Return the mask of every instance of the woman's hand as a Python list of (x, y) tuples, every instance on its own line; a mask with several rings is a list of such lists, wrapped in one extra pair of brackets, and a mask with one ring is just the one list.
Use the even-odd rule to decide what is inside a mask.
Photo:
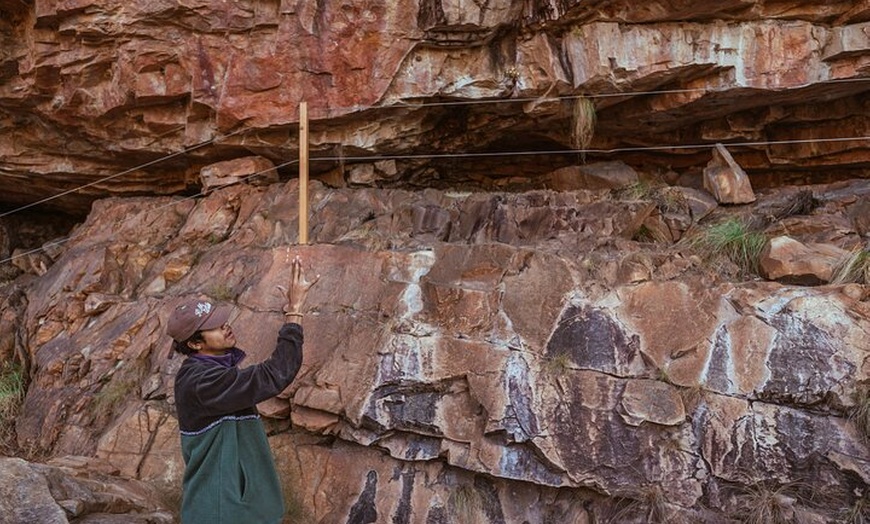
[(316, 275), (314, 279), (310, 282), (305, 279), (301, 258), (297, 255), (291, 262), (291, 272), (289, 285), (286, 292), (286, 296), (288, 302), (284, 309), (285, 315), (299, 317), (300, 320), (302, 316), (302, 308), (306, 299), (309, 290), (319, 279), (321, 275)]

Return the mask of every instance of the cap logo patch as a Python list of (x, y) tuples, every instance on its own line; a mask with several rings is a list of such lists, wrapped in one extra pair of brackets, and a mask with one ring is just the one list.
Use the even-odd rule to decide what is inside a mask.
[(196, 317), (202, 317), (209, 314), (211, 310), (212, 306), (209, 302), (200, 302), (196, 305), (195, 312)]

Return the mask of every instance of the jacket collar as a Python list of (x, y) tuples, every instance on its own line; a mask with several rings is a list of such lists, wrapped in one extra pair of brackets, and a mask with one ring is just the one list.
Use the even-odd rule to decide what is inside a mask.
[(190, 355), (191, 358), (208, 362), (213, 362), (225, 367), (233, 367), (237, 365), (246, 357), (246, 353), (238, 348), (234, 347), (225, 354), (220, 356), (203, 355), (196, 353)]

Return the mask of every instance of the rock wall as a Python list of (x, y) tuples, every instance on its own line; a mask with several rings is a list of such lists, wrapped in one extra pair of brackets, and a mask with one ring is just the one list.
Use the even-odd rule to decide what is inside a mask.
[[(124, 478), (177, 488), (181, 465), (171, 383), (180, 358), (170, 358), (164, 327), (169, 303), (181, 295), (202, 294), (236, 305), (235, 331), (254, 362), (266, 358), (278, 327), (288, 248), (324, 277), (310, 297), (304, 371), (280, 398), (262, 404), (288, 492), (290, 521), (365, 523), (737, 522), (763, 501), (785, 518), (807, 522), (843, 522), (850, 514), (869, 518), (867, 426), (853, 416), (868, 406), (868, 270), (848, 284), (835, 277), (847, 256), (867, 254), (870, 9), (866, 2), (786, 0), (519, 1), (85, 2), (74, 0), (0, 0), (0, 260), (0, 318), (0, 361), (18, 361), (30, 374), (29, 390), (15, 429), (21, 456), (96, 456)], [(125, 511), (154, 522), (168, 517), (138, 482), (121, 508), (101, 503), (96, 485), (59, 480), (70, 472), (10, 460), (0, 468), (50, 491), (37, 504), (58, 521)], [(757, 268), (748, 270), (733, 260), (712, 261), (697, 240), (709, 226), (733, 217), (768, 238)], [(312, 186), (311, 245), (296, 246), (298, 127), (301, 101), (309, 103)], [(577, 126), (595, 121), (588, 143)]]
[[(574, 98), (584, 96), (593, 102), (598, 121), (588, 155), (593, 160), (621, 160), (647, 172), (693, 177), (709, 159), (715, 142), (734, 143), (734, 155), (760, 186), (868, 177), (869, 10), (864, 2), (791, 0), (651, 1), (640, 7), (629, 1), (506, 0), (465, 3), (435, 1), (205, 2), (79, 2), (75, 0), (1, 0), (0, 9), (0, 166), (0, 206), (10, 208), (52, 196), (49, 206), (83, 216), (94, 199), (112, 195), (177, 194), (199, 188), (198, 171), (214, 162), (256, 154), (272, 159), (286, 181), (297, 171), (299, 102), (310, 104), (312, 172), (334, 185), (381, 185), (449, 188), (464, 184), (497, 191), (508, 185), (542, 188), (540, 178), (554, 169), (577, 163), (572, 123)], [(380, 170), (376, 161), (394, 162), (392, 169)], [(355, 175), (356, 168), (377, 176)]]
[[(171, 384), (181, 358), (171, 358), (164, 330), (170, 304), (178, 295), (201, 294), (235, 304), (234, 331), (254, 363), (268, 356), (282, 318), (280, 285), (288, 279), (288, 254), (302, 256), (307, 269), (323, 275), (307, 301), (305, 362), (298, 379), (278, 399), (262, 403), (295, 521), (432, 523), (665, 522), (738, 522), (757, 501), (772, 496), (778, 512), (814, 522), (841, 522), (848, 511), (863, 504), (870, 473), (867, 439), (851, 416), (868, 384), (870, 297), (865, 283), (795, 286), (756, 278), (733, 279), (723, 267), (713, 267), (688, 243), (637, 241), (644, 223), (666, 207), (674, 222), (702, 228), (707, 221), (735, 215), (770, 216), (801, 188), (760, 193), (755, 205), (715, 208), (704, 221), (686, 205), (611, 189), (501, 193), (312, 188), (311, 245), (296, 245), (298, 185), (293, 181), (265, 186), (236, 185), (212, 191), (205, 198), (131, 198), (99, 200), (43, 275), (25, 274), (0, 288), (4, 308), (0, 332), (14, 335), (6, 356), (25, 353), (32, 379), (16, 430), (21, 448), (42, 456), (83, 455), (100, 457), (125, 477), (176, 486), (182, 469)], [(870, 193), (866, 180), (811, 188), (814, 205), (769, 224), (765, 232), (777, 235), (784, 226), (794, 240), (860, 250), (866, 240), (860, 212)]]

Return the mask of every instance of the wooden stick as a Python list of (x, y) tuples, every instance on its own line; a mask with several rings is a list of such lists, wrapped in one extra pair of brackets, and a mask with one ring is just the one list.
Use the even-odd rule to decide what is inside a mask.
[(301, 101), (299, 108), (299, 219), (299, 244), (308, 244), (308, 170), (309, 154), (308, 147), (309, 139), (308, 134), (309, 130), (308, 119), (307, 102)]

